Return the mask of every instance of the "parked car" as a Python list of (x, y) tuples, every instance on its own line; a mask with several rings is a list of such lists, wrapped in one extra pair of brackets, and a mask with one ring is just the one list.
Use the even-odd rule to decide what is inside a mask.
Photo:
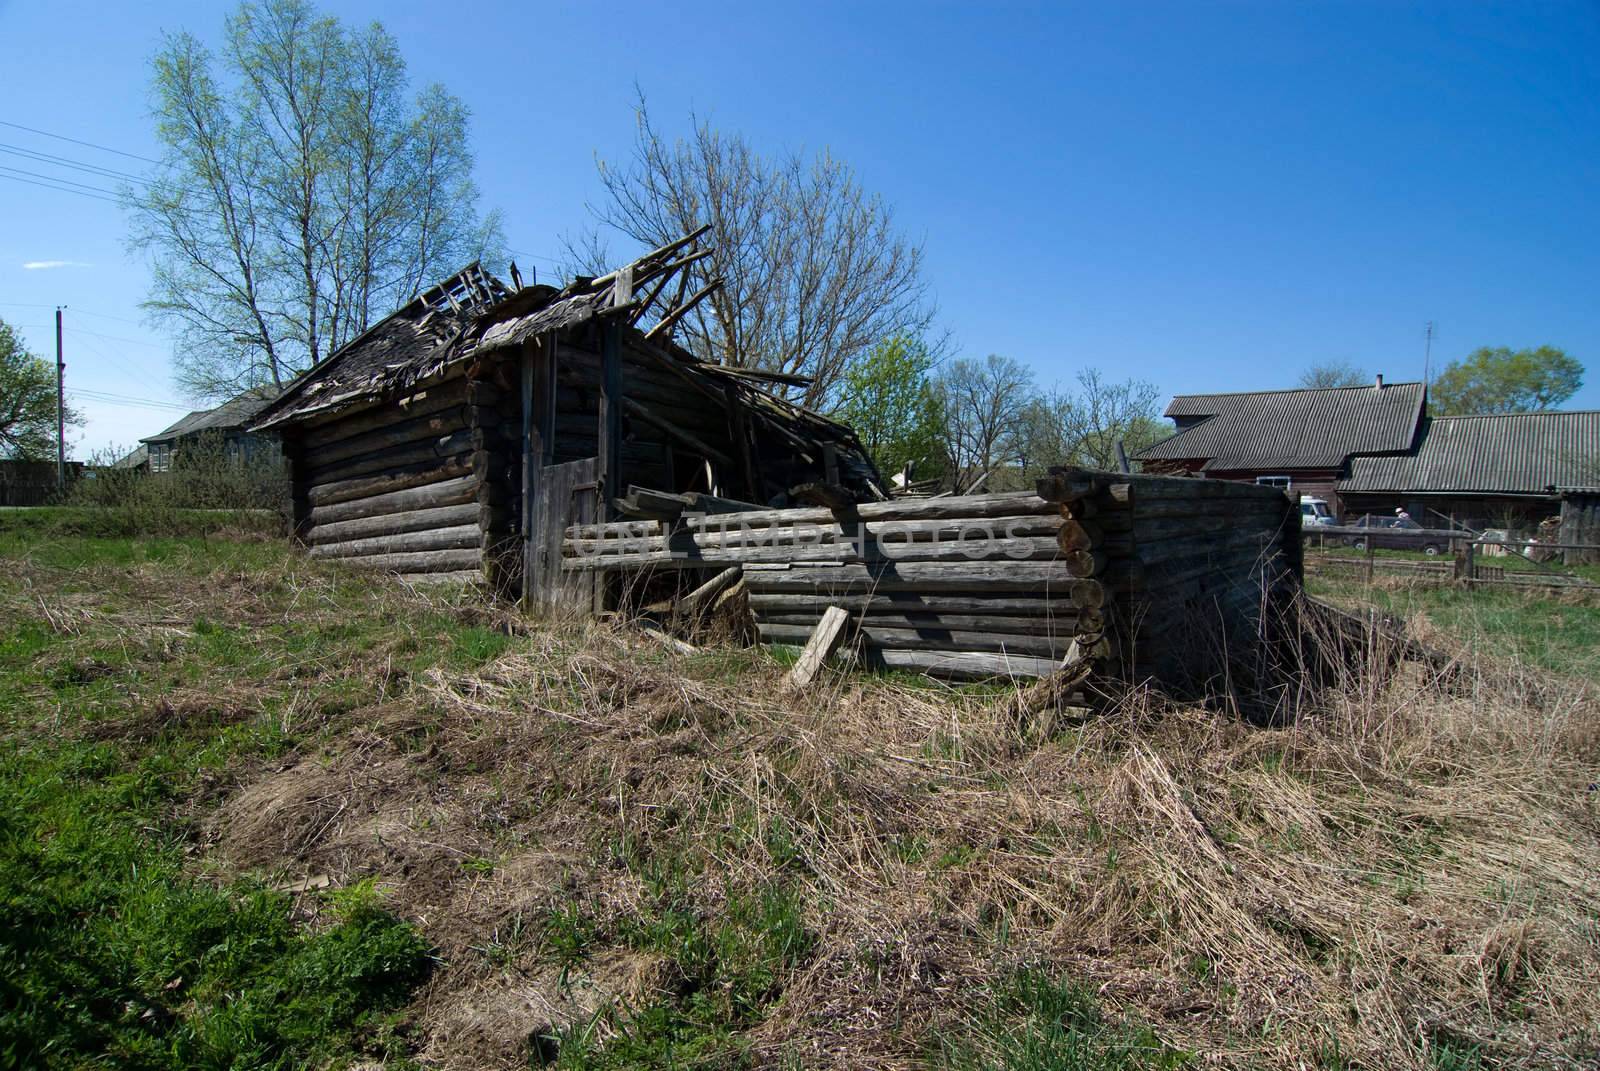
[(1369, 544), (1377, 549), (1419, 550), (1430, 556), (1439, 555), (1449, 548), (1452, 540), (1470, 537), (1470, 533), (1440, 529), (1425, 529), (1408, 517), (1390, 517), (1365, 515), (1341, 529), (1345, 544), (1358, 550), (1366, 550)]

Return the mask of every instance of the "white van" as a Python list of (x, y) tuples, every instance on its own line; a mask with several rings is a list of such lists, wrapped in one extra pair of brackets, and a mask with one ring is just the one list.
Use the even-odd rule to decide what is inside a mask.
[(1299, 500), (1301, 509), (1302, 527), (1317, 526), (1333, 526), (1337, 523), (1326, 501), (1315, 497), (1302, 495)]

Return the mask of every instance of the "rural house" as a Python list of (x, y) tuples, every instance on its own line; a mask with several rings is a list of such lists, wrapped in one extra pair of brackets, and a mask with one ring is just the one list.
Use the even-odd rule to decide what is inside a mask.
[(208, 436), (220, 437), (229, 458), (252, 457), (277, 450), (273, 437), (250, 432), (247, 428), (279, 393), (274, 387), (258, 387), (245, 391), (212, 409), (193, 411), (162, 431), (141, 440), (141, 448), (117, 463), (119, 467), (145, 467), (151, 472), (166, 472), (171, 470), (178, 455), (186, 445), (193, 444)]
[(1326, 498), (1336, 514), (1341, 514), (1340, 483), (1354, 458), (1402, 454), (1416, 445), (1426, 411), (1426, 389), (1420, 382), (1386, 384), (1380, 375), (1371, 386), (1175, 396), (1164, 414), (1176, 423), (1176, 434), (1136, 454), (1145, 472), (1194, 475), (1278, 486), (1294, 496), (1305, 494)]
[(797, 378), (706, 364), (672, 342), (670, 329), (717, 285), (686, 296), (686, 267), (710, 254), (693, 248), (704, 228), (599, 278), (579, 277), (566, 287), (522, 286), (514, 267), (510, 287), (474, 264), (418, 296), (299, 379), (260, 413), (254, 428), (279, 434), (289, 469), (295, 533), (315, 555), (415, 578), (483, 578), (502, 591), (523, 590), (534, 602), (583, 601), (597, 595), (591, 574), (564, 574), (560, 541), (568, 524), (610, 520), (632, 485), (702, 503), (783, 504), (807, 485), (854, 500), (885, 498), (882, 479), (848, 427), (783, 400), (764, 388)]
[(1561, 511), (1564, 498), (1583, 497), (1583, 489), (1600, 482), (1600, 410), (1440, 417), (1425, 419), (1416, 447), (1397, 456), (1355, 458), (1337, 490), (1350, 512), (1390, 513), (1397, 507), (1407, 509), (1414, 517), (1453, 518), (1474, 528), (1527, 528)]

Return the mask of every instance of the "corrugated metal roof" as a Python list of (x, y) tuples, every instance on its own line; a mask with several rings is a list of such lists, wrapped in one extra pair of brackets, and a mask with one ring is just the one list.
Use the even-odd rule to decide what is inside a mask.
[(193, 411), (159, 433), (140, 439), (142, 443), (163, 442), (208, 430), (240, 427), (248, 423), (278, 396), (279, 392), (275, 387), (258, 387), (246, 391), (213, 409)]
[(1422, 383), (1399, 383), (1375, 386), (1176, 396), (1166, 410), (1167, 417), (1205, 419), (1138, 453), (1141, 460), (1203, 460), (1207, 470), (1338, 468), (1352, 454), (1399, 452), (1411, 448), (1422, 412), (1425, 390)]
[(1404, 456), (1354, 459), (1349, 477), (1340, 481), (1339, 491), (1377, 491), (1533, 494), (1551, 494), (1556, 487), (1591, 483), (1600, 460), (1600, 410), (1444, 417), (1428, 419), (1418, 449)]

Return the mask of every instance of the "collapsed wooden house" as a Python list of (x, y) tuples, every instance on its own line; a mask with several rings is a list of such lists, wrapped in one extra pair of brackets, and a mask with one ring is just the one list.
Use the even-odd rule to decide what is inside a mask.
[(571, 523), (610, 520), (630, 485), (752, 504), (784, 503), (795, 488), (818, 483), (854, 499), (884, 498), (881, 478), (849, 427), (796, 406), (764, 388), (796, 379), (700, 362), (671, 340), (671, 328), (713, 288), (686, 294), (687, 268), (710, 253), (696, 248), (704, 228), (598, 278), (578, 278), (564, 288), (503, 283), (474, 264), (417, 297), (295, 382), (258, 416), (253, 429), (279, 434), (289, 472), (293, 532), (316, 556), (417, 579), (482, 579), (503, 593), (523, 593), (536, 604), (565, 600), (589, 606), (597, 595), (593, 575), (561, 570), (561, 537)]
[(1153, 680), (1175, 694), (1205, 696), (1238, 683), (1273, 659), (1279, 630), (1301, 588), (1299, 508), (1277, 489), (1222, 481), (1057, 469), (1031, 492), (884, 501), (744, 512), (684, 512), (676, 517), (571, 526), (566, 535), (567, 570), (639, 575), (662, 570), (738, 570), (761, 639), (780, 644), (804, 644), (832, 608), (848, 614), (851, 649), (869, 664), (956, 677), (1046, 677), (1071, 664), (1123, 681)]
[(880, 476), (849, 427), (789, 403), (765, 388), (794, 380), (700, 362), (671, 340), (671, 330), (716, 284), (687, 295), (687, 267), (705, 257), (696, 232), (598, 278), (580, 278), (565, 287), (507, 285), (473, 265), (419, 296), (290, 386), (254, 424), (279, 434), (289, 472), (294, 533), (316, 556), (417, 579), (476, 579), (538, 607), (637, 608), (649, 602), (692, 606), (733, 584), (765, 643), (803, 643), (826, 614), (836, 629), (847, 618), (853, 650), (869, 663), (959, 677), (1049, 675), (1067, 662), (1125, 679), (1155, 678), (1177, 691), (1203, 691), (1233, 670), (1241, 653), (1263, 651), (1274, 610), (1299, 590), (1299, 511), (1276, 489), (1215, 481), (1058, 470), (1031, 493), (889, 500)]

